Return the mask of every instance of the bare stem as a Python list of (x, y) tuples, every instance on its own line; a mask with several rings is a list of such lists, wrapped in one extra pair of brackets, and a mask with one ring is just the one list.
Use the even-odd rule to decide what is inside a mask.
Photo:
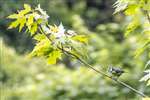
[[(143, 10), (145, 14), (146, 15), (149, 22), (150, 24), (150, 16), (148, 11), (147, 10)], [(147, 1), (145, 1), (145, 4), (147, 4)]]
[(148, 11), (145, 11), (146, 13), (147, 18), (150, 24), (150, 16)]
[[(72, 53), (63, 49), (63, 48), (58, 47), (58, 49), (59, 49), (65, 54), (69, 56), (71, 56), (75, 58), (80, 61), (80, 63), (84, 64), (85, 65), (89, 68), (93, 70), (99, 74), (112, 80), (125, 87), (131, 90), (135, 93), (143, 97), (149, 97), (147, 96), (143, 93), (139, 91), (127, 84), (118, 79), (115, 79), (111, 76), (107, 74), (102, 71), (96, 69), (91, 65), (89, 64), (84, 60)], [(42, 29), (42, 34), (44, 34), (50, 42), (52, 42), (50, 38), (46, 35), (41, 26), (39, 24), (41, 31)]]

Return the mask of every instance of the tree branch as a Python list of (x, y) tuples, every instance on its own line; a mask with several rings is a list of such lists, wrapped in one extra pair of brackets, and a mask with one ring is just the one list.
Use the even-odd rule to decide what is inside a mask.
[(147, 96), (143, 93), (139, 91), (127, 84), (118, 79), (116, 79), (111, 76), (110, 76), (107, 74), (101, 71), (96, 69), (92, 66), (82, 59), (81, 59), (77, 56), (67, 51), (62, 50), (65, 52), (71, 55), (81, 62), (83, 64), (90, 68), (96, 72), (104, 76), (105, 77), (109, 78), (109, 79), (113, 80), (119, 84), (131, 90), (137, 94), (143, 97), (149, 97)]
[[(91, 65), (89, 64), (84, 60), (72, 53), (63, 49), (63, 48), (58, 47), (58, 49), (59, 49), (65, 54), (69, 56), (71, 56), (75, 58), (81, 63), (85, 65), (89, 68), (93, 70), (99, 74), (112, 80), (125, 87), (131, 90), (135, 93), (143, 97), (149, 97), (143, 93), (139, 91), (127, 84), (118, 79), (116, 79), (111, 76), (107, 74), (102, 71), (96, 69)], [(41, 31), (42, 29), (42, 34), (44, 34), (51, 43), (52, 41), (46, 34), (43, 30), (41, 26), (39, 24)]]

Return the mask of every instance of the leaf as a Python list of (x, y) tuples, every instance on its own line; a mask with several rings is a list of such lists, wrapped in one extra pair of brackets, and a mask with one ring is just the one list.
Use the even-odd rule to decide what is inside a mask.
[(30, 10), (31, 12), (31, 6), (27, 4), (24, 4), (24, 6), (25, 10), (29, 12)]
[(148, 47), (150, 42), (150, 40), (148, 40), (144, 43), (143, 47), (140, 48), (136, 50), (135, 54), (135, 58), (139, 57)]
[(34, 17), (31, 13), (31, 15), (29, 15), (26, 25), (28, 26), (32, 24), (34, 19)]
[(19, 24), (19, 20), (15, 20), (17, 21), (13, 21), (9, 26), (8, 29), (16, 28)]
[(150, 100), (150, 98), (148, 97), (144, 98), (141, 99), (143, 100)]
[(128, 4), (128, 2), (124, 0), (117, 0), (113, 5), (113, 6), (115, 9), (114, 15), (115, 14), (121, 11), (125, 10)]
[(38, 27), (36, 22), (32, 24), (31, 29), (30, 28), (31, 35), (35, 34), (35, 32), (36, 32)]
[(24, 17), (19, 19), (18, 19), (20, 24), (19, 29), (19, 33), (21, 31), (24, 26), (26, 22), (26, 18)]
[(42, 8), (41, 10), (40, 3), (37, 8), (35, 10), (39, 11), (42, 15), (45, 20), (46, 18), (46, 21), (49, 17), (46, 12), (46, 10), (45, 12)]
[(150, 80), (148, 80), (147, 85), (148, 87), (150, 84)]
[(141, 81), (148, 81), (150, 78), (150, 70), (145, 70), (144, 72), (147, 74), (139, 80)]
[(146, 63), (145, 68), (146, 69), (150, 64), (150, 60)]
[(24, 8), (26, 8), (24, 10), (20, 10), (19, 12), (19, 16), (23, 16), (31, 11), (31, 9), (30, 5), (26, 4), (24, 4)]
[(137, 28), (140, 24), (138, 20), (139, 19), (133, 19), (133, 21), (131, 21), (131, 24), (130, 22), (126, 29), (125, 36), (127, 36)]
[(145, 29), (143, 32), (147, 39), (150, 39), (150, 29)]
[(41, 34), (38, 34), (34, 36), (34, 39), (38, 41), (40, 41), (46, 38), (45, 35)]
[(49, 40), (45, 39), (41, 40), (41, 41), (37, 43), (33, 50), (30, 54), (31, 57), (36, 56), (46, 56), (51, 52), (52, 52), (53, 49)]
[(87, 50), (84, 44), (74, 43), (70, 45), (71, 49), (71, 52), (75, 55), (77, 56), (85, 59), (88, 58), (87, 54)]
[(12, 14), (10, 15), (6, 18), (13, 19), (17, 19), (18, 18), (18, 14)]
[(137, 4), (131, 4), (133, 5), (129, 5), (125, 11), (125, 14), (128, 15), (133, 15), (137, 13), (139, 9), (139, 5)]
[(84, 35), (77, 35), (73, 37), (72, 38), (72, 39), (79, 42), (86, 43), (88, 42), (88, 38)]
[(37, 18), (37, 23), (40, 24), (41, 24), (43, 20), (40, 18), (38, 20)]
[(59, 50), (56, 50), (52, 51), (49, 55), (48, 60), (47, 58), (48, 64), (56, 64), (58, 58), (59, 60), (61, 58), (62, 52)]
[(148, 10), (146, 11), (150, 10), (150, 0), (147, 0), (147, 1), (146, 5), (145, 2), (143, 6), (142, 6), (144, 10)]

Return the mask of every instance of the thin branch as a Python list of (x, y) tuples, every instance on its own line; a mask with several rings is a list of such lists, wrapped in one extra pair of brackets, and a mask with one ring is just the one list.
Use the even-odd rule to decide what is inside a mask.
[(137, 90), (129, 85), (125, 83), (120, 80), (116, 80), (116, 82), (122, 85), (123, 86), (124, 86), (138, 94), (144, 97), (148, 97), (148, 96), (141, 92)]
[(102, 75), (105, 77), (109, 78), (109, 79), (113, 80), (123, 86), (129, 89), (143, 97), (149, 97), (147, 96), (143, 93), (139, 91), (127, 84), (118, 79), (116, 79), (112, 77), (107, 74), (105, 74), (105, 73), (101, 71), (96, 69), (92, 66), (82, 59), (81, 59), (75, 55), (70, 53), (66, 51), (63, 52), (66, 52), (71, 55), (75, 57), (77, 59), (82, 63), (93, 70)]
[(146, 13), (147, 18), (150, 24), (150, 16), (148, 11), (145, 11)]
[[(150, 24), (150, 16), (148, 11), (146, 10), (144, 10), (145, 13)], [(145, 4), (149, 3), (145, 0)]]
[[(89, 64), (84, 60), (72, 53), (63, 49), (63, 48), (58, 47), (58, 49), (59, 49), (65, 54), (69, 56), (71, 55), (71, 56), (76, 58), (76, 59), (80, 61), (80, 63), (84, 64), (85, 65), (89, 68), (93, 70), (99, 74), (112, 80), (125, 87), (131, 90), (135, 93), (143, 97), (149, 97), (143, 93), (139, 91), (127, 84), (118, 79), (116, 79), (111, 76), (107, 74), (102, 71), (96, 69), (91, 65)], [(43, 31), (42, 33), (46, 36), (49, 41), (52, 42), (50, 38), (49, 38), (43, 30), (41, 26), (39, 25), (41, 30)]]

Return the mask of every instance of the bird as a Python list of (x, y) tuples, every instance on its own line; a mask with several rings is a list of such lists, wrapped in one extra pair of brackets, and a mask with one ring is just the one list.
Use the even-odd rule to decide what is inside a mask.
[(118, 67), (114, 67), (110, 66), (108, 70), (109, 73), (111, 73), (112, 77), (118, 78), (124, 73), (126, 72), (122, 69)]

